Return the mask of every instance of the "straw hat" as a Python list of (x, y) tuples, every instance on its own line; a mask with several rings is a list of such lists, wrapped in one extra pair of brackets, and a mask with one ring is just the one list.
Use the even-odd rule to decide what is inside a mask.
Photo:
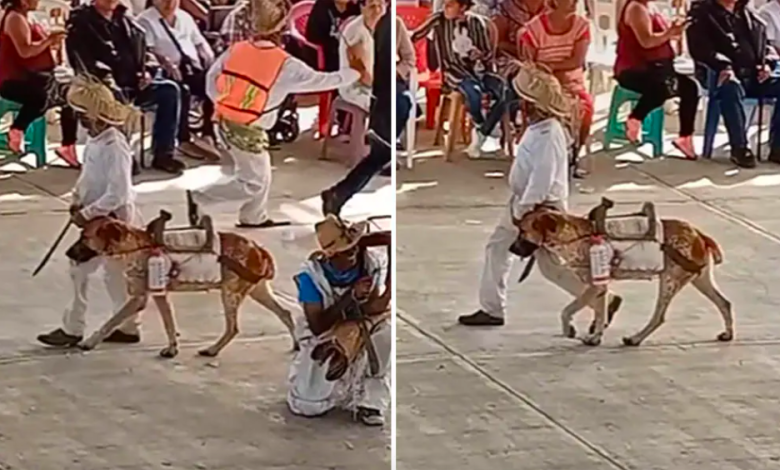
[(521, 98), (532, 103), (541, 110), (560, 118), (570, 117), (572, 110), (572, 102), (564, 92), (557, 78), (548, 71), (533, 63), (527, 62), (520, 64), (519, 70), (512, 83), (515, 90)]
[(353, 248), (359, 243), (361, 238), (368, 232), (368, 223), (364, 221), (352, 224), (346, 222), (333, 215), (329, 214), (324, 220), (315, 225), (316, 236), (322, 252), (325, 256), (330, 257), (343, 252), (348, 251)]
[(261, 36), (270, 36), (283, 30), (288, 24), (291, 5), (290, 0), (250, 0), (251, 22), (255, 34)]
[(90, 76), (77, 76), (73, 80), (67, 92), (66, 97), (68, 103), (73, 109), (86, 115), (93, 120), (100, 121), (113, 125), (120, 126), (126, 124), (133, 113), (133, 108), (118, 101), (111, 89), (95, 78)]

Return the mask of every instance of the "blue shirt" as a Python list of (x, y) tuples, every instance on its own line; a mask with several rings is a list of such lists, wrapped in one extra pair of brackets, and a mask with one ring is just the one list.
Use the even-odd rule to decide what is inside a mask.
[[(329, 284), (339, 286), (347, 286), (355, 284), (360, 279), (361, 273), (361, 269), (358, 265), (345, 271), (338, 271), (329, 261), (319, 262), (323, 270), (325, 277)], [(308, 272), (302, 271), (295, 278), (298, 289), (298, 301), (302, 303), (323, 303), (323, 299), (314, 281)]]

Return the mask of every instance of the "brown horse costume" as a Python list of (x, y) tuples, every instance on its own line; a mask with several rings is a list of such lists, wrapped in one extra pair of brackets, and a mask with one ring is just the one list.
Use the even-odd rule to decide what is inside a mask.
[[(613, 217), (606, 216), (613, 203), (605, 199), (602, 204), (591, 212), (588, 218), (564, 213), (544, 206), (539, 206), (515, 222), (520, 231), (517, 244), (520, 254), (529, 255), (538, 249), (536, 257), (546, 257), (574, 272), (584, 286), (584, 290), (568, 305), (561, 314), (563, 335), (574, 338), (576, 333), (570, 322), (575, 314), (598, 299), (604, 300), (596, 303), (594, 325), (582, 341), (589, 345), (599, 345), (607, 324), (606, 312), (607, 286), (593, 286), (590, 282), (590, 264), (589, 253), (591, 235), (603, 235), (607, 241), (615, 246), (618, 240), (630, 247), (650, 247), (650, 254), (658, 257), (658, 263), (647, 269), (637, 269), (637, 263), (631, 264), (631, 253), (625, 254), (626, 263), (622, 263), (620, 250), (616, 249), (612, 264), (612, 280), (659, 279), (659, 291), (654, 312), (647, 326), (632, 336), (622, 338), (626, 346), (638, 346), (665, 321), (666, 312), (673, 297), (689, 282), (700, 292), (717, 306), (726, 327), (716, 338), (721, 341), (731, 341), (734, 336), (734, 320), (731, 304), (717, 288), (713, 274), (714, 266), (722, 263), (723, 257), (722, 250), (716, 241), (685, 221), (669, 219), (656, 219), (653, 205), (646, 202), (643, 212)], [(656, 246), (656, 252), (652, 254), (652, 246)]]
[[(269, 252), (243, 236), (227, 232), (214, 233), (209, 218), (205, 217), (201, 227), (165, 230), (165, 224), (172, 216), (163, 210), (158, 217), (143, 230), (111, 218), (99, 218), (88, 222), (82, 233), (82, 240), (85, 246), (104, 256), (123, 256), (126, 262), (126, 275), (130, 298), (123, 308), (90, 337), (78, 345), (85, 350), (91, 350), (134, 313), (144, 308), (150, 294), (148, 287), (148, 260), (154, 250), (158, 249), (174, 260), (167, 292), (205, 292), (213, 289), (220, 291), (225, 315), (226, 326), (223, 335), (211, 346), (198, 352), (204, 356), (215, 356), (238, 335), (238, 309), (247, 295), (275, 313), (293, 335), (294, 327), (291, 313), (278, 302), (271, 288), (271, 281), (275, 274), (274, 260)], [(160, 351), (161, 356), (171, 358), (179, 353), (173, 309), (165, 294), (151, 294), (161, 314), (169, 345)]]

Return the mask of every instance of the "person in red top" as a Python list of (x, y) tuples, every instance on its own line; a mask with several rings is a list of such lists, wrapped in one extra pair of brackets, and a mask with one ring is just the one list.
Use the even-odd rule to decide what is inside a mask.
[(680, 96), (679, 118), (681, 123), (679, 137), (673, 141), (673, 145), (689, 159), (697, 159), (692, 140), (699, 97), (699, 86), (693, 78), (676, 72), (674, 68), (675, 53), (670, 41), (680, 39), (685, 28), (685, 21), (676, 21), (669, 24), (662, 14), (654, 9), (649, 0), (628, 0), (623, 7), (618, 25), (617, 57), (614, 72), (618, 83), (623, 87), (641, 94), (641, 98), (631, 113), (626, 124), (626, 136), (632, 142), (637, 143), (640, 139), (642, 120), (653, 110), (663, 105), (665, 101), (675, 96)]
[[(0, 21), (0, 97), (20, 104), (21, 108), (8, 133), (8, 147), (15, 153), (22, 153), (22, 144), (27, 127), (34, 121), (45, 114), (47, 109), (64, 103), (63, 94), (57, 90), (63, 88), (56, 84), (53, 71), (55, 67), (52, 49), (61, 46), (66, 34), (59, 31), (48, 33), (41, 26), (28, 18), (28, 13), (37, 9), (40, 0), (1, 0), (0, 5), (5, 12)], [(62, 145), (57, 151), (57, 155), (72, 166), (79, 167), (75, 147), (77, 136), (77, 123), (74, 112), (69, 106), (64, 105), (61, 113)]]
[[(549, 9), (527, 23), (521, 35), (521, 53), (524, 58), (543, 66), (552, 72), (567, 93), (577, 98), (579, 111), (578, 121), (579, 131), (576, 141), (575, 155), (579, 155), (579, 148), (586, 140), (590, 132), (594, 112), (593, 99), (589, 94), (585, 85), (585, 73), (584, 68), (588, 49), (591, 39), (588, 19), (577, 13), (577, 0), (552, 0), (548, 3)], [(588, 172), (583, 168), (577, 167), (574, 176), (583, 176)]]

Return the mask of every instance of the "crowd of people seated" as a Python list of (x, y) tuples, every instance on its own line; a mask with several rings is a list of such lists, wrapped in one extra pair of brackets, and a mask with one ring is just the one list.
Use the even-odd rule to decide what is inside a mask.
[[(626, 123), (626, 139), (639, 143), (643, 118), (672, 98), (679, 98), (679, 136), (671, 142), (687, 159), (695, 160), (698, 154), (693, 138), (699, 99), (704, 88), (718, 101), (729, 138), (731, 161), (742, 168), (756, 167), (756, 159), (748, 145), (744, 99), (765, 98), (768, 103), (780, 96), (780, 78), (775, 74), (780, 44), (780, 0), (771, 0), (756, 11), (746, 0), (692, 0), (684, 17), (671, 19), (664, 16), (651, 0), (623, 0), (618, 6), (615, 77), (619, 85), (642, 95)], [(474, 0), (444, 0), (439, 9), (411, 34), (412, 41), (430, 39), (436, 50), (444, 92), (457, 90), (462, 93), (474, 124), (471, 144), (465, 153), (473, 158), (480, 158), (482, 144), (506, 111), (514, 117), (520, 101), (509, 84), (517, 71), (517, 63), (531, 61), (549, 70), (578, 104), (574, 109), (572, 137), (575, 155), (589, 134), (593, 115), (593, 100), (585, 86), (586, 58), (591, 39), (589, 14), (578, 14), (578, 0), (503, 0), (480, 9), (490, 15), (475, 13)], [(780, 163), (780, 113), (774, 112), (770, 126), (770, 162)], [(675, 63), (683, 36), (695, 65), (695, 72), (677, 70)]]
[[(56, 151), (59, 157), (75, 167), (79, 166), (76, 152), (77, 122), (60, 91), (66, 85), (57, 83), (54, 72), (56, 65), (53, 53), (60, 48), (66, 52), (67, 65), (76, 75), (88, 73), (110, 86), (119, 99), (155, 116), (152, 131), (152, 168), (178, 175), (185, 166), (176, 154), (198, 159), (219, 160), (220, 154), (212, 120), (214, 106), (206, 92), (206, 73), (215, 60), (214, 38), (204, 33), (209, 7), (232, 7), (219, 28), (217, 40), (221, 49), (251, 36), (252, 7), (250, 1), (214, 0), (211, 4), (192, 0), (108, 0), (74, 1), (64, 30), (51, 30), (35, 22), (30, 13), (38, 9), (40, 0), (3, 0), (0, 28), (0, 96), (22, 106), (13, 124), (8, 138), (11, 151), (22, 152), (25, 129), (50, 108), (61, 107), (62, 144)], [(374, 30), (386, 7), (383, 0), (315, 0), (304, 33), (308, 42), (322, 47), (325, 54), (325, 71), (336, 71), (349, 67), (347, 54), (356, 54), (371, 71), (374, 51), (373, 38)], [(338, 91), (342, 98), (369, 111), (371, 95), (369, 82), (352, 85)], [(200, 107), (202, 118), (197, 129), (192, 128), (189, 116), (192, 105)], [(316, 61), (292, 45), (290, 52), (316, 68)]]

